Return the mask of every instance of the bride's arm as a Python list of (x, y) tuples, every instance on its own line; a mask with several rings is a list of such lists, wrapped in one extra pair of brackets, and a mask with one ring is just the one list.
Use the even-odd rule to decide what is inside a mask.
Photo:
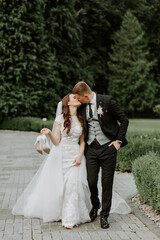
[(45, 135), (46, 135), (48, 134), (50, 138), (50, 139), (54, 145), (58, 145), (60, 143), (61, 137), (61, 125), (55, 122), (55, 130), (53, 135), (52, 132), (47, 128), (43, 128), (40, 132)]
[(84, 136), (84, 132), (83, 132), (80, 139), (80, 149), (78, 157), (79, 155), (82, 159), (82, 157), (84, 153), (85, 145)]
[(84, 153), (85, 145), (84, 136), (84, 132), (83, 132), (80, 139), (80, 148), (79, 153), (75, 160), (73, 162), (74, 165), (77, 166), (81, 164), (82, 157)]

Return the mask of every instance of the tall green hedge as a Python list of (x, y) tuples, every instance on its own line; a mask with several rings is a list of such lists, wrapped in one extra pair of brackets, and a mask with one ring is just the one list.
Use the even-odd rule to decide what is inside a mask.
[(85, 63), (86, 57), (81, 46), (82, 38), (81, 28), (76, 19), (76, 12), (74, 8), (74, 1), (65, 1), (37, 0), (33, 1), (29, 0), (18, 0), (9, 2), (5, 0), (0, 2), (0, 70), (0, 119), (11, 117), (23, 116), (44, 117), (50, 118), (54, 117), (56, 108), (58, 102), (66, 93), (71, 92), (74, 84), (80, 80), (86, 80), (90, 76), (85, 69)]
[(57, 65), (56, 61), (55, 54), (51, 52), (50, 47), (46, 39), (44, 18), (43, 13), (44, 5), (43, 1), (38, 0), (32, 1), (25, 0), (21, 1), (17, 0), (18, 1), (0, 1), (0, 21), (1, 19), (0, 30), (0, 77), (1, 84), (0, 91), (0, 119), (4, 119), (6, 117), (25, 116), (44, 117), (53, 117), (57, 102), (60, 98), (57, 91), (61, 81), (59, 78), (56, 66)]
[(151, 152), (146, 155), (137, 158), (133, 164), (133, 166), (132, 170), (134, 175), (136, 185), (139, 193), (142, 199), (153, 207), (153, 209), (158, 210), (160, 213), (160, 155), (157, 154), (153, 152)]

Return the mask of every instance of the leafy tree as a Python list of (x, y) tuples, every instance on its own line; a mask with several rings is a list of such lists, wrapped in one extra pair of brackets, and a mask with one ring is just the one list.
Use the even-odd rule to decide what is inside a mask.
[(0, 27), (0, 67), (1, 71), (0, 75), (1, 81), (0, 93), (1, 97), (0, 104), (0, 118), (3, 118), (7, 116), (23, 116), (27, 115), (38, 116), (53, 116), (56, 103), (59, 98), (58, 94), (55, 89), (55, 84), (57, 89), (61, 81), (60, 80), (57, 71), (55, 56), (50, 50), (50, 47), (46, 40), (44, 20), (42, 11), (44, 7), (43, 1), (37, 0), (33, 1), (27, 0), (16, 0), (12, 1), (0, 1), (0, 18), (1, 22)]
[[(122, 22), (124, 16), (127, 10), (131, 10), (132, 12), (138, 19), (144, 27), (145, 29), (145, 25), (149, 20), (151, 16), (152, 7), (150, 3), (148, 1), (150, 0), (123, 0), (119, 1), (115, 0), (104, 0), (105, 4), (106, 2), (108, 6), (108, 18), (110, 23), (112, 27), (111, 29), (113, 33), (118, 30)], [(151, 0), (152, 2), (154, 1), (152, 0)]]
[(79, 81), (84, 80), (90, 83), (91, 81), (90, 75), (85, 68), (86, 62), (86, 56), (83, 50), (82, 45), (82, 33), (80, 24), (77, 21), (76, 12), (74, 7), (75, 5), (74, 0), (67, 0), (63, 1), (55, 0), (56, 1), (49, 0), (45, 0), (45, 9), (44, 13), (45, 23), (47, 35), (47, 41), (49, 44), (52, 53), (54, 53), (56, 57), (57, 67), (60, 79), (62, 79), (62, 82), (59, 93), (61, 97), (62, 97), (69, 92), (71, 92), (73, 85)]
[(76, 0), (75, 7), (77, 11), (77, 19), (82, 27), (83, 37), (83, 45), (82, 45), (87, 57), (86, 67), (87, 71), (91, 74), (92, 78), (92, 82), (94, 83), (94, 88), (97, 92), (104, 93), (106, 92), (107, 84), (107, 63), (106, 65), (107, 59), (107, 53), (110, 39), (110, 29), (111, 27), (108, 20), (108, 6), (105, 1), (97, 0), (83, 0), (85, 1)]
[(87, 58), (86, 69), (91, 73), (94, 84), (94, 89), (99, 92), (106, 94), (108, 87), (108, 79), (107, 75), (108, 71), (107, 61), (110, 59), (108, 54), (111, 50), (111, 45), (113, 42), (112, 35), (113, 37), (114, 32), (118, 30), (121, 24), (124, 15), (127, 9), (131, 9), (135, 12), (136, 16), (144, 22), (146, 22), (148, 17), (150, 16), (150, 11), (151, 7), (147, 2), (147, 0), (124, 0), (120, 1), (110, 0), (91, 0), (85, 1), (75, 0), (78, 20), (82, 27), (83, 37), (83, 48), (86, 52)]
[(152, 71), (154, 75), (154, 78), (157, 84), (157, 93), (155, 97), (155, 104), (159, 104), (160, 100), (160, 67), (159, 69), (160, 63), (160, 53), (159, 55), (160, 49), (160, 13), (160, 1), (158, 0), (147, 0), (148, 4), (150, 5), (151, 9), (148, 20), (146, 23), (146, 35), (150, 49), (150, 57), (151, 59), (155, 59), (157, 60), (157, 64), (155, 64), (153, 69)]
[(109, 93), (112, 94), (123, 107), (125, 111), (132, 112), (132, 116), (134, 116), (134, 112), (138, 111), (141, 112), (147, 109), (152, 109), (155, 96), (156, 89), (156, 85), (153, 79), (152, 74), (150, 74), (152, 68), (154, 64), (154, 61), (149, 61), (148, 59), (149, 53), (146, 40), (144, 37), (144, 33), (137, 18), (128, 10), (125, 15), (121, 26), (119, 31), (115, 33), (114, 38), (114, 45), (112, 45), (112, 52), (110, 55), (110, 60), (108, 64), (110, 72), (109, 75)]

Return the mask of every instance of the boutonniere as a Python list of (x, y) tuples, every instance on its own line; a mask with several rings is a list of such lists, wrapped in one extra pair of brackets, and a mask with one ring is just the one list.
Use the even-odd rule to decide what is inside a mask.
[(103, 114), (103, 110), (101, 106), (99, 105), (97, 112), (100, 116), (100, 118)]

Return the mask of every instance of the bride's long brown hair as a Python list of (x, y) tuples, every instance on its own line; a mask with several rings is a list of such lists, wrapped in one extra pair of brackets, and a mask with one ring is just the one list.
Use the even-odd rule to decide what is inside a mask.
[[(70, 101), (70, 97), (71, 93), (69, 93), (69, 94), (65, 96), (62, 100), (62, 112), (64, 120), (64, 130), (67, 129), (67, 134), (69, 134), (71, 127), (71, 121), (72, 121), (69, 107), (68, 102)], [(77, 117), (80, 122), (82, 127), (83, 127), (83, 120), (81, 112), (79, 106), (77, 109)]]

